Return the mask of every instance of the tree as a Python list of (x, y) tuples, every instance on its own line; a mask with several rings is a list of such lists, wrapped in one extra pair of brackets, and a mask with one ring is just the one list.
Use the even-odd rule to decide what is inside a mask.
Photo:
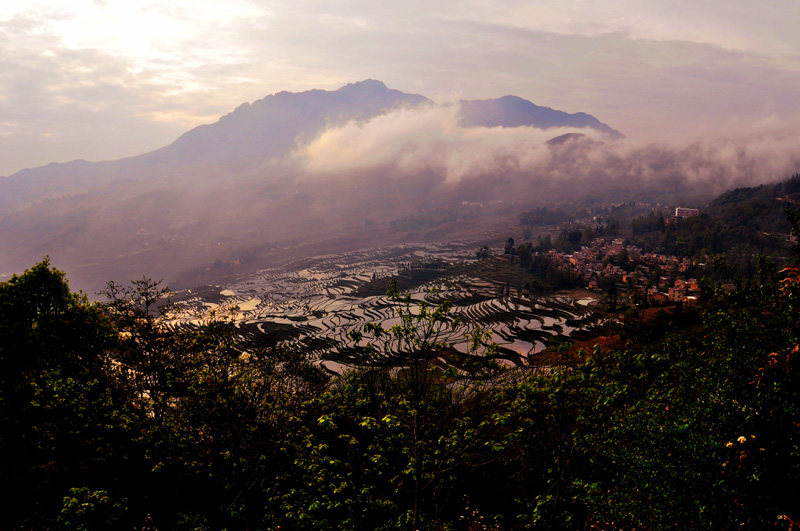
[[(796, 502), (800, 480), (800, 393), (800, 323), (796, 306), (800, 296), (800, 269), (791, 266), (779, 277), (768, 267), (733, 294), (718, 288), (715, 300), (698, 313), (684, 312), (621, 329), (616, 343), (584, 353), (582, 362), (556, 370), (549, 378), (534, 375), (517, 386), (517, 420), (521, 425), (517, 467), (531, 481), (518, 491), (531, 501), (530, 524), (567, 529), (594, 527), (666, 529), (724, 529), (790, 527), (797, 518)], [(546, 485), (535, 483), (544, 476)]]
[(145, 277), (130, 282), (130, 286), (122, 287), (112, 281), (99, 293), (107, 298), (104, 307), (107, 314), (118, 331), (117, 342), (112, 356), (117, 365), (120, 380), (136, 398), (136, 405), (159, 422), (167, 410), (172, 399), (185, 392), (185, 364), (190, 360), (191, 352), (186, 342), (192, 340), (190, 335), (177, 333), (166, 325), (178, 309), (166, 298), (170, 290), (157, 281)]
[(153, 474), (160, 481), (150, 490), (181, 493), (171, 497), (171, 510), (154, 515), (156, 525), (175, 526), (178, 515), (226, 528), (255, 528), (262, 524), (264, 516), (264, 485), (275, 480), (283, 466), (280, 450), (302, 402), (326, 384), (327, 374), (286, 345), (266, 341), (262, 336), (246, 341), (233, 332), (234, 315), (219, 316), (213, 312), (197, 326), (176, 329), (169, 322), (179, 310), (164, 297), (170, 292), (158, 282), (143, 277), (124, 289), (111, 282), (103, 293), (109, 298), (105, 308), (120, 332), (113, 354), (119, 379), (129, 392), (133, 403), (147, 420), (141, 423)]
[(413, 500), (412, 529), (419, 529), (424, 504), (435, 502), (442, 480), (480, 454), (482, 449), (495, 434), (495, 420), (480, 417), (480, 397), (496, 384), (504, 371), (496, 359), (496, 344), (487, 344), (491, 336), (477, 328), (467, 334), (467, 353), (459, 352), (452, 345), (463, 324), (460, 318), (450, 316), (451, 304), (447, 301), (438, 306), (430, 306), (426, 301), (414, 301), (409, 294), (401, 297), (394, 282), (387, 294), (394, 307), (396, 324), (388, 328), (375, 323), (365, 325), (363, 331), (353, 331), (350, 336), (358, 346), (366, 338), (365, 351), (371, 364), (388, 368), (392, 388), (395, 398), (393, 418), (398, 424), (404, 436), (403, 454), (406, 461), (406, 476), (410, 481), (403, 480), (402, 487), (411, 491)]
[(509, 254), (513, 256), (516, 252), (514, 244), (514, 239), (510, 237), (509, 237), (505, 244), (504, 249), (504, 254)]
[(122, 394), (111, 377), (106, 352), (115, 339), (115, 332), (98, 305), (90, 304), (84, 296), (71, 293), (63, 272), (52, 267), (46, 258), (23, 273), (0, 284), (0, 453), (0, 498), (4, 500), (4, 510), (0, 518), (0, 527), (48, 527), (57, 516), (61, 499), (71, 487), (79, 487), (89, 483), (102, 484), (105, 489), (120, 491), (126, 489), (119, 476), (135, 458), (131, 442), (133, 417)]
[(225, 527), (252, 529), (260, 526), (264, 518), (264, 491), (286, 468), (282, 452), (291, 431), (297, 429), (297, 417), (303, 402), (318, 394), (330, 377), (321, 369), (311, 364), (305, 356), (286, 345), (259, 341), (245, 341), (235, 336), (225, 320), (212, 318), (192, 333), (194, 340), (189, 348), (194, 361), (185, 367), (186, 394), (169, 409), (170, 442), (181, 451), (173, 454), (179, 465), (198, 479), (200, 484), (208, 485), (212, 495), (201, 493), (217, 507), (216, 519), (225, 521)]

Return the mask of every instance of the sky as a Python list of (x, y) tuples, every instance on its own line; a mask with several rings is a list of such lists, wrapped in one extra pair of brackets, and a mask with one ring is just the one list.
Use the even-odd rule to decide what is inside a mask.
[(242, 103), (284, 90), (336, 89), (348, 83), (369, 78), (382, 80), (391, 88), (422, 94), (440, 102), (517, 95), (535, 103), (569, 112), (588, 112), (634, 141), (684, 145), (700, 140), (759, 141), (797, 137), (800, 129), (800, 1), (733, 2), (718, 0), (574, 0), (492, 0), (453, 1), (297, 0), (280, 2), (263, 0), (161, 0), (35, 0), (0, 4), (0, 175), (9, 175), (24, 168), (77, 159), (110, 160), (147, 152), (168, 144), (193, 126), (213, 122)]

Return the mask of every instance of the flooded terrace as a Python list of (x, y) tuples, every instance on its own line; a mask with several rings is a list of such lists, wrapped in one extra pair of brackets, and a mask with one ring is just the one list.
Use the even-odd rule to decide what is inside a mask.
[(486, 260), (476, 260), (474, 244), (409, 244), (316, 256), (290, 262), (278, 268), (264, 269), (221, 286), (207, 286), (178, 292), (176, 300), (186, 311), (172, 323), (178, 327), (199, 325), (212, 314), (229, 317), (238, 332), (246, 336), (277, 331), (281, 337), (312, 353), (324, 365), (333, 370), (360, 364), (359, 352), (348, 337), (350, 330), (361, 330), (366, 323), (378, 323), (387, 328), (397, 323), (397, 307), (385, 294), (393, 278), (402, 292), (411, 296), (411, 310), (415, 311), (423, 301), (434, 306), (450, 300), (453, 314), (461, 317), (464, 324), (447, 338), (456, 349), (466, 351), (468, 343), (464, 335), (478, 327), (490, 331), (503, 357), (512, 363), (523, 363), (527, 357), (542, 351), (555, 338), (602, 324), (603, 319), (593, 308), (593, 299), (576, 300), (564, 295), (528, 299), (521, 295), (519, 288), (511, 289), (514, 279), (502, 276), (504, 256), (496, 256)]

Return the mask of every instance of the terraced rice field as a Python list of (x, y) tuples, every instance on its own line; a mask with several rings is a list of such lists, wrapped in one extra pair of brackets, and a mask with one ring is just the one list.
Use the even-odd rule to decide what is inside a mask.
[(357, 365), (362, 361), (347, 334), (353, 329), (359, 330), (367, 323), (380, 323), (386, 328), (397, 322), (397, 308), (385, 295), (391, 279), (395, 279), (400, 290), (411, 295), (413, 308), (423, 301), (436, 305), (448, 300), (453, 304), (452, 315), (460, 315), (464, 324), (449, 337), (456, 349), (467, 350), (465, 335), (477, 326), (492, 332), (493, 340), (500, 345), (502, 355), (512, 363), (523, 363), (527, 357), (541, 351), (554, 338), (601, 324), (602, 318), (594, 312), (591, 299), (577, 301), (565, 296), (540, 297), (533, 301), (519, 296), (513, 277), (504, 272), (502, 256), (480, 261), (475, 260), (475, 245), (443, 244), (409, 244), (294, 260), (275, 269), (265, 269), (224, 286), (209, 286), (177, 293), (175, 299), (186, 311), (172, 324), (177, 327), (198, 325), (214, 311), (217, 316), (228, 315), (241, 334), (252, 335), (261, 332), (279, 331), (280, 336), (311, 352), (329, 369), (337, 371), (343, 366)]

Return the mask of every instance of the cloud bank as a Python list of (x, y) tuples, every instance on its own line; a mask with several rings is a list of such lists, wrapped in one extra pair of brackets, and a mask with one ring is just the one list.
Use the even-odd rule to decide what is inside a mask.
[(528, 196), (564, 200), (596, 197), (608, 199), (615, 195), (627, 199), (645, 193), (645, 197), (660, 197), (670, 194), (708, 198), (732, 187), (754, 185), (778, 181), (800, 170), (800, 132), (784, 120), (767, 121), (748, 135), (741, 134), (736, 138), (681, 144), (651, 143), (645, 144), (634, 141), (609, 141), (596, 131), (588, 129), (554, 128), (543, 130), (530, 127), (502, 128), (467, 128), (459, 126), (458, 105), (433, 105), (417, 109), (401, 109), (366, 122), (354, 121), (340, 127), (329, 128), (312, 142), (297, 149), (292, 157), (304, 170), (306, 177), (326, 182), (347, 179), (357, 174), (380, 174), (383, 179), (405, 180), (418, 178), (420, 174), (433, 175), (427, 184), (438, 190), (485, 182), (488, 187), (499, 187), (507, 193), (524, 193), (528, 188)]
[(433, 105), (416, 109), (402, 109), (375, 118), (366, 123), (353, 121), (342, 127), (327, 129), (314, 141), (298, 150), (295, 155), (302, 161), (311, 174), (343, 175), (350, 171), (358, 171), (390, 166), (400, 175), (409, 175), (432, 169), (442, 172), (446, 183), (454, 183), (471, 176), (492, 172), (498, 160), (512, 161), (519, 168), (532, 167), (548, 156), (545, 142), (557, 136), (569, 133), (580, 133), (599, 140), (600, 134), (590, 129), (554, 128), (544, 130), (531, 127), (504, 128), (500, 127), (481, 127), (467, 128), (459, 126), (459, 105)]

